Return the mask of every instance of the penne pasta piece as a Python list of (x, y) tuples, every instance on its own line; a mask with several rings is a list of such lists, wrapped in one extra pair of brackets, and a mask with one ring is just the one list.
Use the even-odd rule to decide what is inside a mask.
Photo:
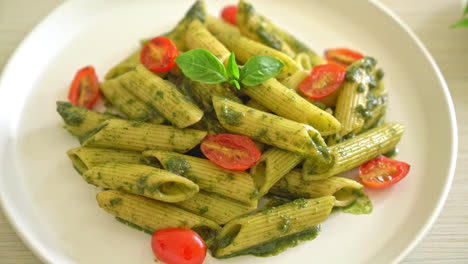
[(216, 18), (212, 16), (207, 16), (206, 21), (206, 25), (208, 29), (211, 33), (215, 35), (221, 33), (227, 33), (236, 34), (240, 35), (241, 34), (238, 28), (238, 27), (232, 25), (220, 19)]
[(305, 53), (298, 53), (294, 58), (294, 59), (299, 66), (305, 71), (309, 71), (312, 70), (313, 66), (312, 65), (311, 58)]
[(307, 166), (303, 166), (303, 179), (307, 181), (325, 179), (351, 169), (357, 167), (366, 162), (393, 149), (399, 141), (404, 131), (404, 126), (397, 123), (387, 123), (369, 130), (352, 138), (346, 140), (330, 147), (330, 149), (334, 157), (334, 164), (329, 171), (321, 173), (315, 173), (309, 170)]
[(339, 136), (342, 137), (350, 133), (358, 133), (363, 127), (366, 115), (366, 105), (367, 101), (366, 99), (369, 88), (370, 74), (375, 66), (376, 62), (373, 58), (367, 57), (355, 62), (347, 68), (344, 83), (343, 83), (337, 100), (335, 114), (336, 118), (342, 124), (342, 128), (339, 132)]
[(198, 104), (200, 108), (207, 112), (213, 112), (213, 108), (212, 97), (215, 96), (223, 97), (239, 103), (243, 103), (229, 88), (228, 84), (210, 84), (197, 82), (193, 81), (189, 81), (187, 85), (194, 99)]
[(97, 165), (104, 163), (111, 162), (134, 163), (140, 163), (145, 164), (145, 161), (143, 157), (140, 152), (128, 151), (123, 150), (105, 149), (99, 148), (77, 147), (79, 148), (74, 148), (68, 151), (67, 154), (72, 162), (75, 169), (81, 174), (92, 168)]
[(151, 105), (169, 121), (174, 125), (180, 128), (183, 128), (191, 125), (201, 120), (203, 113), (196, 105), (189, 100), (181, 93), (177, 89), (173, 84), (168, 81), (164, 80), (147, 69), (143, 65), (139, 65), (135, 70), (122, 75), (119, 81), (126, 89), (136, 95), (141, 100), (147, 104)]
[(183, 153), (188, 151), (200, 143), (202, 139), (206, 136), (207, 132), (193, 129), (180, 129), (164, 125), (158, 125), (135, 121), (118, 120), (114, 119), (105, 122), (88, 137), (82, 146), (91, 147), (95, 147), (121, 149), (125, 150), (142, 151), (150, 149), (154, 149), (169, 150)]
[(117, 108), (126, 115), (130, 120), (145, 121), (158, 124), (162, 123), (166, 120), (150, 105), (146, 104), (137, 97), (123, 87), (119, 81), (120, 77), (118, 77), (99, 84), (99, 86), (101, 91), (108, 100)]
[(65, 127), (72, 135), (76, 137), (81, 141), (82, 141), (103, 122), (110, 119), (115, 119), (120, 117), (112, 115), (95, 112), (86, 108), (81, 107), (73, 105), (69, 102), (65, 102), (57, 101), (57, 111), (60, 115), (65, 123)]
[(333, 207), (335, 200), (334, 196), (326, 196), (316, 199), (299, 199), (276, 207), (270, 208), (256, 214), (239, 218), (227, 223), (218, 233), (215, 240), (213, 253), (216, 258), (225, 258), (239, 255), (255, 253), (254, 247), (261, 246), (279, 239), (315, 229), (322, 222), (327, 219)]
[(186, 32), (185, 37), (185, 43), (188, 49), (203, 49), (207, 50), (214, 55), (223, 63), (229, 58), (230, 54), (229, 50), (211, 34), (203, 24), (199, 20), (195, 19), (189, 25)]
[(218, 119), (223, 126), (229, 131), (239, 134), (251, 137), (253, 139), (269, 145), (277, 147), (281, 149), (290, 151), (299, 155), (313, 159), (319, 167), (326, 171), (332, 164), (332, 158), (326, 145), (319, 132), (310, 126), (293, 121), (248, 107), (219, 97), (213, 97), (213, 102)]
[(138, 50), (134, 52), (128, 57), (109, 70), (110, 71), (106, 74), (105, 79), (106, 81), (117, 77), (133, 69), (140, 64), (140, 54), (141, 48), (138, 49)]
[[(253, 98), (267, 108), (278, 115), (291, 120), (309, 125), (315, 128), (323, 136), (331, 135), (341, 130), (341, 124), (332, 115), (310, 103), (306, 100), (273, 78), (257, 86), (244, 86), (243, 91), (252, 98)], [(264, 95), (268, 93), (268, 97)]]
[(194, 182), (203, 190), (207, 192), (213, 192), (249, 205), (256, 204), (258, 199), (258, 193), (253, 179), (248, 173), (241, 171), (233, 171), (220, 167), (208, 160), (191, 156), (178, 154), (173, 152), (155, 150), (143, 151), (143, 155), (149, 159), (156, 158), (165, 169), (176, 174), (186, 177)]
[(165, 34), (165, 36), (171, 39), (176, 45), (179, 51), (186, 51), (187, 49), (185, 42), (185, 37), (187, 29), (190, 24), (193, 20), (198, 20), (202, 22), (205, 22), (207, 15), (205, 4), (203, 0), (197, 0), (192, 6), (186, 13), (182, 19), (173, 30)]
[(198, 185), (185, 178), (162, 169), (140, 164), (122, 163), (110, 162), (95, 166), (87, 171), (81, 176), (89, 183), (107, 189), (122, 190), (127, 192), (170, 203), (174, 203), (183, 201), (189, 199), (199, 191)]
[(176, 203), (175, 205), (181, 208), (193, 213), (207, 218), (216, 222), (217, 224), (222, 225), (238, 217), (245, 215), (254, 211), (257, 207), (257, 203), (256, 200), (252, 205), (247, 205), (219, 195), (212, 193), (201, 191), (191, 198), (182, 202)]
[(251, 168), (250, 173), (253, 177), (257, 186), (259, 189), (259, 197), (261, 197), (268, 193), (269, 189), (285, 175), (291, 170), (297, 166), (304, 158), (303, 157), (292, 152), (287, 151), (272, 147), (263, 153), (259, 161)]
[(286, 175), (271, 188), (269, 192), (276, 195), (291, 198), (315, 198), (332, 195), (336, 197), (335, 206), (343, 207), (353, 203), (357, 197), (353, 191), (356, 190), (360, 190), (364, 187), (360, 183), (346, 178), (338, 177), (334, 176), (323, 180), (305, 181), (302, 178), (302, 173), (300, 169), (295, 169), (286, 174)]
[(309, 75), (310, 71), (301, 70), (296, 72), (290, 76), (281, 81), (282, 84), (288, 88), (292, 89), (299, 94), (301, 94), (301, 92), (299, 90), (299, 84)]
[(150, 199), (144, 197), (115, 190), (107, 190), (97, 194), (96, 198), (100, 207), (109, 213), (138, 226), (152, 234), (159, 229), (172, 228), (180, 228), (182, 227), (191, 229), (197, 232), (203, 239), (208, 247), (213, 240), (216, 233), (220, 228), (215, 222), (186, 211), (173, 205)]
[(228, 32), (223, 32), (221, 33), (215, 34), (215, 37), (223, 43), (230, 51), (234, 52), (238, 61), (245, 64), (247, 60), (255, 56), (267, 55), (275, 58), (281, 61), (284, 65), (280, 73), (276, 77), (279, 79), (283, 79), (291, 75), (301, 69), (292, 58), (282, 52), (269, 47), (241, 35)]
[(251, 4), (243, 0), (240, 0), (238, 4), (238, 8), (236, 17), (237, 25), (241, 33), (246, 36), (254, 40), (259, 42), (272, 48), (280, 51), (286, 54), (291, 57), (295, 57), (295, 53), (276, 31), (272, 23), (265, 17), (257, 13)]
[(249, 107), (253, 108), (257, 110), (269, 113), (271, 113), (271, 111), (267, 108), (254, 99), (250, 99), (245, 105)]

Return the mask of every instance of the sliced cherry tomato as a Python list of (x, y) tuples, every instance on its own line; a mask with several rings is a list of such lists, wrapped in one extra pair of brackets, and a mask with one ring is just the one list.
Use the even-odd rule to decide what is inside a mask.
[(206, 254), (206, 247), (204, 242), (200, 236), (195, 232), (189, 229), (183, 228), (170, 228), (158, 230), (153, 234), (151, 246), (154, 253), (157, 258), (167, 264), (200, 264), (204, 261)]
[(234, 170), (245, 170), (253, 166), (260, 159), (261, 153), (256, 147), (253, 141), (249, 138), (245, 136), (230, 134), (218, 134), (216, 135), (208, 135), (201, 144), (201, 150), (208, 159), (218, 165), (224, 168)]
[(363, 56), (363, 55), (359, 52), (344, 48), (337, 48), (335, 49), (329, 49), (325, 51), (325, 56), (326, 60), (330, 62), (331, 61), (339, 64), (345, 67), (349, 66), (350, 65), (354, 62), (364, 57)]
[(238, 9), (236, 5), (232, 5), (230, 6), (226, 6), (222, 11), (221, 16), (225, 21), (237, 26), (236, 18), (237, 10)]
[(384, 156), (380, 156), (360, 166), (359, 171), (359, 176), (362, 181), (364, 185), (374, 188), (385, 188), (396, 183), (405, 177), (409, 171), (410, 165), (404, 162), (399, 161), (388, 158)]
[(77, 72), (72, 83), (68, 94), (68, 98), (71, 103), (78, 106), (85, 107), (91, 109), (96, 102), (99, 97), (99, 89), (98, 80), (94, 69), (91, 65), (87, 67), (83, 68)]
[(142, 49), (140, 53), (140, 61), (145, 67), (154, 72), (166, 72), (170, 70), (176, 64), (175, 61), (178, 55), (178, 50), (175, 44), (169, 38), (162, 36), (151, 39), (145, 44)]
[(308, 97), (315, 100), (321, 99), (326, 97), (333, 93), (342, 83), (344, 79), (345, 75), (345, 69), (341, 66), (334, 64), (324, 64), (313, 67), (310, 73), (298, 86), (302, 93)]

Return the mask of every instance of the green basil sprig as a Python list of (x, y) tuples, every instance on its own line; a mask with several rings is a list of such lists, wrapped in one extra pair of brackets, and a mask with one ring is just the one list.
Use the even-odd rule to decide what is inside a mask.
[(184, 53), (177, 57), (175, 61), (185, 75), (193, 80), (200, 82), (212, 84), (217, 83), (227, 82), (235, 86), (240, 90), (240, 83), (247, 86), (256, 86), (277, 75), (281, 70), (284, 65), (281, 61), (269, 56), (256, 56), (249, 59), (245, 64), (240, 71), (235, 59), (234, 53), (231, 53), (226, 68), (218, 58), (205, 49), (195, 49)]

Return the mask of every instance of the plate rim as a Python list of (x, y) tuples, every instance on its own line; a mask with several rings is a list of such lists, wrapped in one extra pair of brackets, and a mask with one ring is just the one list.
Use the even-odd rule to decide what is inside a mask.
[[(421, 51), (435, 73), (443, 92), (445, 101), (447, 105), (450, 118), (450, 132), (451, 136), (450, 149), (450, 162), (448, 172), (443, 188), (443, 191), (438, 201), (431, 214), (419, 228), (416, 234), (399, 254), (395, 256), (391, 263), (399, 263), (408, 255), (425, 236), (439, 216), (448, 197), (455, 174), (456, 165), (458, 153), (458, 132), (456, 114), (452, 98), (444, 77), (434, 59), (424, 44), (406, 23), (392, 10), (383, 3), (378, 0), (368, 0), (366, 1), (384, 13), (400, 26)], [(0, 191), (0, 205), (8, 222), (12, 228), (29, 250), (44, 263), (53, 263), (56, 259), (47, 248), (43, 248), (42, 243), (35, 239), (21, 228), (18, 213), (15, 209), (10, 207), (3, 196)], [(73, 0), (66, 0), (54, 8), (45, 16), (41, 19), (39, 23), (30, 30), (15, 49), (8, 59), (0, 75), (0, 90), (4, 86), (3, 81), (11, 66), (20, 56), (21, 52), (26, 45), (34, 39), (35, 35), (40, 34), (44, 25), (49, 23), (52, 17), (58, 14), (67, 6), (71, 3), (76, 2)]]

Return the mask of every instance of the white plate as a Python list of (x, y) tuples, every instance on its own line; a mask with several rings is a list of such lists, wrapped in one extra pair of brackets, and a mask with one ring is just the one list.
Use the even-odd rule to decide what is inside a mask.
[[(193, 1), (88, 1), (69, 1), (59, 7), (36, 28), (20, 46), (5, 69), (0, 86), (0, 144), (0, 192), (4, 209), (20, 236), (42, 260), (53, 263), (154, 263), (148, 235), (126, 227), (98, 207), (95, 200), (96, 189), (85, 183), (72, 167), (65, 152), (79, 143), (62, 128), (61, 119), (55, 111), (55, 100), (65, 100), (69, 85), (77, 69), (90, 64), (94, 65), (101, 79), (107, 70), (137, 47), (139, 39), (162, 33), (174, 25)], [(379, 3), (364, 0), (346, 1), (277, 1), (255, 1), (255, 6), (263, 13), (320, 52), (329, 47), (343, 46), (361, 50), (376, 57), (386, 73), (386, 84), (390, 93), (388, 120), (402, 122), (407, 129), (399, 145), (400, 153), (397, 158), (411, 163), (411, 172), (402, 182), (390, 188), (378, 191), (368, 191), (375, 207), (372, 215), (335, 214), (326, 221), (318, 238), (270, 258), (241, 257), (220, 261), (207, 257), (207, 263), (308, 263), (312, 260), (316, 263), (389, 263), (399, 261), (413, 248), (436, 218), (446, 198), (454, 172), (457, 142), (455, 116), (449, 92), (435, 63), (421, 43), (401, 21)], [(208, 8), (212, 14), (218, 14), (225, 1), (209, 1)]]

